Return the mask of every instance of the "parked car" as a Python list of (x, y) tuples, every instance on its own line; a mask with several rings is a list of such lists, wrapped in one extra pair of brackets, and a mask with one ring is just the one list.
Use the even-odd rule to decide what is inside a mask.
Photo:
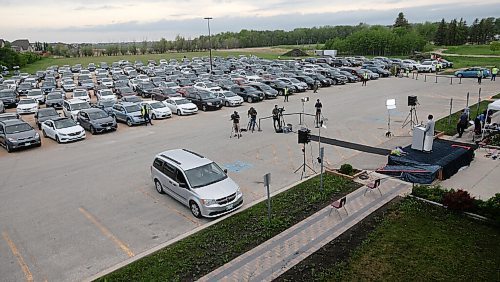
[(210, 109), (212, 110), (216, 110), (221, 108), (222, 106), (222, 100), (218, 98), (217, 97), (216, 95), (212, 93), (207, 91), (202, 90), (195, 93), (190, 93), (185, 97), (189, 100), (199, 108), (200, 108), (204, 111), (206, 111)]
[(113, 131), (117, 130), (117, 123), (114, 117), (110, 116), (108, 112), (98, 108), (93, 108), (89, 109), (85, 109), (80, 111), (77, 115), (77, 121), (84, 129), (89, 131), (93, 135), (97, 133), (100, 133), (108, 131)]
[(113, 107), (113, 114), (117, 121), (125, 122), (129, 127), (135, 125), (144, 124), (145, 120), (142, 116), (141, 112), (141, 108), (139, 104), (135, 103), (123, 102), (119, 102), (121, 103), (116, 103)]
[(249, 103), (251, 103), (264, 100), (265, 97), (264, 93), (252, 87), (248, 86), (232, 86), (231, 91), (240, 96), (246, 101)]
[(250, 83), (246, 85), (254, 88), (256, 88), (255, 89), (264, 93), (266, 99), (273, 99), (277, 98), (279, 92), (270, 86), (264, 83)]
[(20, 114), (14, 113), (1, 113), (0, 116), (0, 121), (10, 120), (13, 119), (17, 119), (22, 120), (22, 118), (18, 115)]
[(112, 110), (113, 105), (117, 102), (110, 100), (100, 100), (102, 101), (97, 101), (97, 103), (93, 106), (95, 107), (103, 110), (109, 114), (112, 115), (113, 111)]
[(227, 106), (225, 107), (234, 106), (240, 106), (243, 102), (243, 98), (240, 96), (231, 91), (224, 91), (216, 94), (218, 98), (222, 100), (223, 105)]
[(9, 153), (16, 149), (33, 146), (40, 147), (41, 145), (41, 139), (38, 133), (27, 123), (21, 120), (17, 119), (11, 119), (7, 120), (0, 121), (0, 145), (4, 147)]
[(171, 97), (181, 97), (182, 95), (176, 92), (176, 90), (172, 88), (154, 88), (152, 92), (152, 97), (151, 95), (152, 100), (163, 101), (168, 98)]
[(141, 97), (137, 96), (126, 96), (119, 100), (122, 102), (135, 103), (140, 103), (144, 100)]
[(50, 138), (54, 140), (58, 143), (63, 143), (85, 139), (86, 137), (85, 130), (72, 119), (68, 118), (61, 117), (48, 120), (42, 123), (42, 135), (46, 138)]
[(43, 104), (45, 101), (45, 96), (43, 92), (39, 89), (33, 89), (29, 91), (28, 92), (26, 96), (28, 98), (35, 99), (39, 104)]
[(47, 94), (53, 91), (56, 87), (55, 83), (48, 81), (44, 81), (42, 84), (42, 86), (40, 88), (44, 94)]
[(98, 90), (96, 93), (97, 100), (111, 100), (116, 102), (117, 100), (116, 96), (115, 95), (111, 89), (100, 89), (102, 90)]
[(294, 92), (303, 92), (307, 90), (307, 84), (298, 80), (294, 78), (289, 78), (281, 77), (277, 79), (281, 81), (282, 81), (290, 87), (294, 88)]
[(65, 117), (68, 117), (74, 119), (72, 120), (76, 120), (76, 117), (79, 111), (83, 109), (87, 109), (91, 108), (90, 104), (87, 102), (83, 100), (77, 99), (69, 99), (71, 100), (67, 100), (63, 101), (63, 112)]
[(48, 94), (45, 99), (45, 103), (46, 107), (61, 108), (62, 108), (64, 99), (61, 97), (60, 93), (54, 92), (52, 92)]
[(195, 114), (198, 110), (197, 106), (187, 99), (183, 97), (170, 97), (162, 102), (168, 106), (173, 113), (175, 113), (180, 116), (181, 115)]
[(72, 80), (74, 79), (68, 78), (70, 79), (64, 79), (61, 84), (64, 91), (69, 92), (73, 91), (76, 87), (76, 83)]
[(18, 85), (17, 90), (18, 95), (26, 95), (33, 87), (31, 83), (27, 82), (24, 82)]
[(163, 103), (159, 101), (144, 101), (141, 103), (141, 107), (146, 106), (149, 110), (151, 119), (155, 120), (158, 119), (170, 118), (172, 116), (172, 112), (169, 107), (168, 107)]
[(432, 73), (430, 72), (435, 72), (436, 70), (437, 61), (425, 61), (420, 64), (417, 68), (419, 72), (427, 72)]
[[(284, 93), (285, 88), (288, 88), (288, 86), (283, 82), (279, 80), (264, 80), (263, 83), (270, 86), (278, 92), (278, 95), (283, 95)], [(292, 93), (294, 92), (290, 92), (290, 94)], [(290, 88), (289, 91), (291, 90)]]
[(79, 99), (88, 102), (90, 102), (90, 97), (89, 92), (85, 89), (78, 88), (73, 91), (72, 98), (75, 99)]
[(8, 107), (12, 107), (17, 106), (18, 100), (18, 98), (14, 90), (10, 89), (2, 89), (4, 90), (0, 90), (0, 99), (3, 103), (6, 108)]
[(388, 77), (392, 74), (390, 72), (382, 68), (376, 66), (372, 66), (366, 65), (361, 68), (366, 69), (367, 69), (373, 72), (378, 74), (381, 77)]
[(202, 81), (204, 82), (199, 82), (195, 84), (194, 83), (194, 88), (196, 88), (200, 90), (205, 90), (214, 93), (222, 92), (222, 89), (214, 83), (209, 81)]
[(139, 83), (136, 88), (137, 93), (144, 98), (147, 98), (151, 97), (152, 93), (152, 89), (154, 89), (154, 85), (150, 82), (141, 82), (143, 83)]
[(0, 113), (4, 113), (5, 111), (5, 107), (2, 100), (0, 100)]
[(232, 179), (227, 176), (226, 171), (222, 169), (214, 162), (196, 153), (183, 149), (177, 149), (159, 153), (155, 157), (151, 169), (151, 176), (157, 191), (162, 194), (166, 193), (189, 208), (195, 217), (217, 217), (231, 212), (242, 206), (243, 202), (243, 196), (239, 187)]
[(472, 68), (468, 68), (461, 70), (459, 70), (454, 73), (455, 76), (461, 78), (476, 78), (478, 77), (477, 73), (481, 70), (483, 71), (483, 78), (489, 77), (491, 75), (490, 74), (489, 70), (484, 68), (478, 67), (470, 67)]
[(132, 90), (132, 88), (128, 87), (117, 87), (115, 90), (116, 94), (120, 99), (124, 97), (131, 96), (135, 96), (137, 93)]
[(44, 121), (60, 117), (60, 114), (53, 108), (49, 108), (51, 107), (47, 108), (43, 108), (38, 110), (38, 112), (36, 112), (34, 118), (35, 118), (35, 122), (37, 125), (38, 129), (41, 129), (41, 125)]
[(35, 113), (38, 111), (39, 107), (39, 105), (37, 101), (33, 99), (29, 98), (22, 98), (24, 99), (20, 99), (16, 108), (16, 112), (19, 114), (30, 114)]

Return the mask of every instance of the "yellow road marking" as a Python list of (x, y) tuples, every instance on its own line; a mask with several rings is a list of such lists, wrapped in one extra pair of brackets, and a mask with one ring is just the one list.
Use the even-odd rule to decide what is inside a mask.
[[(173, 211), (182, 217), (191, 222), (197, 226), (200, 226), (200, 223), (187, 216), (178, 210), (165, 204), (161, 204), (165, 207), (172, 211)], [(139, 191), (145, 195), (153, 199), (154, 200), (159, 200), (150, 193), (142, 188), (139, 188)]]
[(16, 258), (25, 276), (27, 282), (28, 281), (33, 281), (33, 276), (27, 265), (18, 250), (16, 246), (10, 238), (6, 232), (2, 232), (3, 237), (5, 241), (6, 241), (10, 248), (12, 253)]
[(126, 244), (119, 239), (106, 228), (103, 224), (99, 222), (97, 218), (96, 218), (86, 210), (80, 206), (79, 210), (88, 220), (98, 227), (101, 232), (106, 236), (109, 238), (121, 249), (130, 257), (134, 257), (134, 253), (129, 248)]

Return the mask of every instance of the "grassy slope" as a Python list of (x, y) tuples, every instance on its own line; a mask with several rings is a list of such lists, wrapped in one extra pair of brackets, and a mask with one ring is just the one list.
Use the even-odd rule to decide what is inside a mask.
[[(462, 109), (451, 114), (451, 123), (448, 125), (449, 117), (444, 117), (436, 121), (435, 128), (436, 131), (443, 131), (447, 135), (453, 136), (457, 133), (456, 129), (456, 125), (462, 113), (463, 109)], [(481, 101), (479, 111), (477, 111), (477, 103), (469, 106), (470, 110), (470, 116), (472, 120), (479, 114), (486, 110), (489, 103), (492, 103), (489, 101)]]
[(189, 281), (197, 279), (283, 231), (330, 203), (332, 198), (356, 189), (359, 185), (344, 179), (325, 174), (324, 181), (324, 189), (322, 193), (318, 192), (319, 182), (319, 176), (311, 179), (273, 197), (272, 202), (273, 221), (270, 225), (267, 219), (267, 206), (265, 201), (258, 204), (242, 212), (229, 217), (222, 221), (165, 248), (153, 254), (126, 266), (104, 277), (99, 281)]
[(486, 225), (482, 223), (412, 199), (408, 199), (401, 204), (399, 208), (387, 216), (383, 222), (355, 252), (347, 264), (340, 265), (333, 269), (329, 280), (334, 281), (416, 281), (481, 281), (498, 281), (498, 267), (500, 263), (500, 228)]
[(454, 68), (457, 69), (477, 66), (488, 67), (490, 68), (496, 65), (497, 67), (500, 66), (500, 58), (486, 58), (466, 57), (444, 56), (443, 56), (445, 59), (454, 63)]
[(447, 49), (443, 53), (453, 54), (468, 55), (500, 55), (500, 51), (494, 51), (490, 50), (490, 46), (488, 45), (462, 45), (458, 46), (449, 46), (443, 47)]

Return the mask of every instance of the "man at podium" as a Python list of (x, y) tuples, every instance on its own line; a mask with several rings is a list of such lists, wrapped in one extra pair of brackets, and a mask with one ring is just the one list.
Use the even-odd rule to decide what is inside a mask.
[(435, 123), (433, 119), (433, 115), (429, 114), (431, 115), (428, 115), (428, 120), (426, 125), (425, 126), (425, 131), (424, 146), (423, 151), (427, 151), (428, 152), (432, 151), (433, 144), (434, 134)]

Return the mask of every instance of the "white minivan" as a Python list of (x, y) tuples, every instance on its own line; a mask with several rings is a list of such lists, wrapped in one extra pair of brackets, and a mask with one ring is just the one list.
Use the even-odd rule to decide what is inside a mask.
[(157, 191), (162, 194), (166, 193), (183, 204), (189, 207), (192, 213), (196, 217), (217, 217), (231, 212), (242, 206), (243, 202), (243, 196), (238, 185), (232, 179), (227, 176), (227, 171), (222, 169), (214, 162), (194, 152), (184, 149), (175, 149), (162, 152), (155, 156), (151, 169), (151, 176)]

